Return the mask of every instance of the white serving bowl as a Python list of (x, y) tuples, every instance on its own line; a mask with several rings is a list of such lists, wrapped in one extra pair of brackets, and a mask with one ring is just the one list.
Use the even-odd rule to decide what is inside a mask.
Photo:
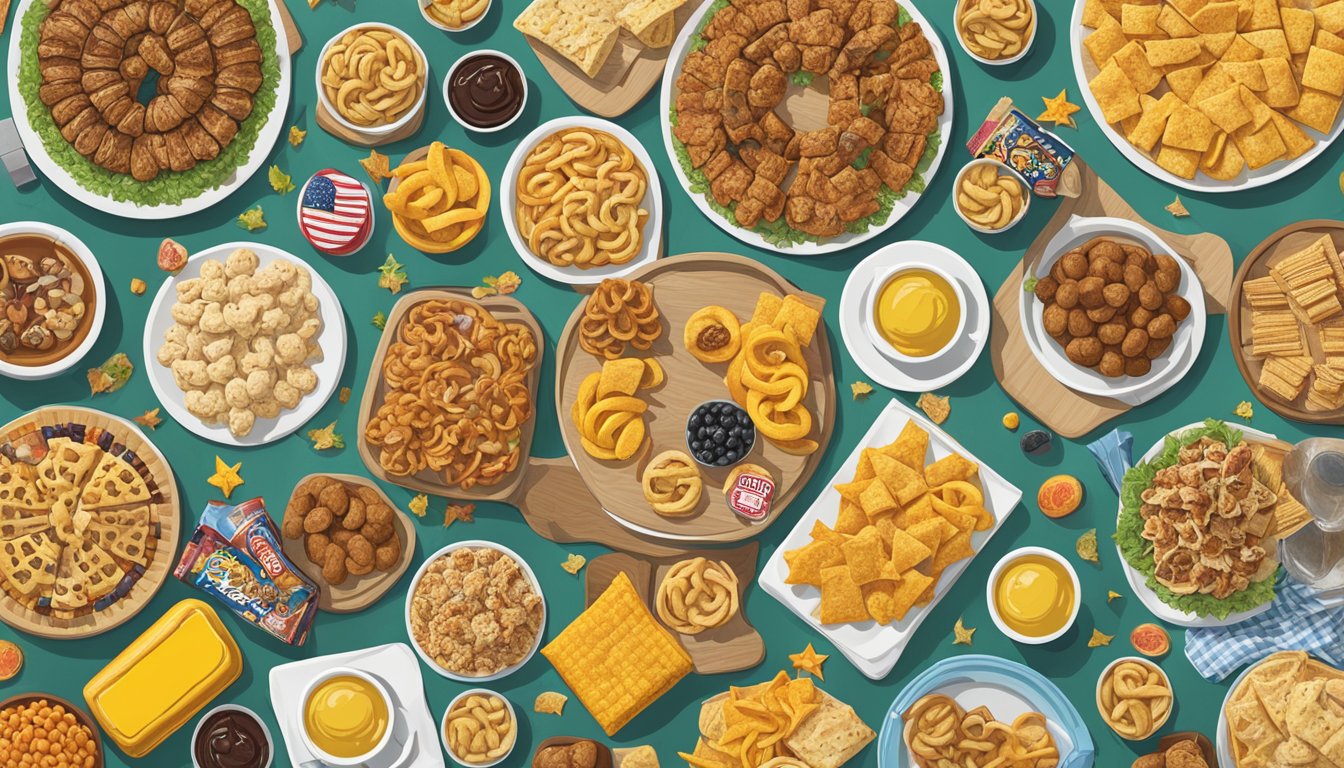
[(1024, 58), (1030, 51), (1038, 35), (1039, 19), (1039, 11), (1034, 0), (1026, 0), (1027, 6), (1031, 9), (1032, 19), (1028, 38), (1021, 51), (1012, 57), (997, 59), (985, 58), (973, 52), (962, 37), (959, 19), (961, 8), (968, 0), (957, 0), (954, 4), (952, 22), (953, 35), (964, 52), (974, 60), (982, 64), (990, 66), (1000, 66), (1012, 64)]
[[(953, 196), (953, 206), (958, 217), (972, 229), (985, 234), (993, 234), (1005, 232), (1011, 229), (1024, 219), (1030, 207), (1032, 196), (1032, 192), (1017, 174), (1008, 166), (997, 159), (989, 158), (977, 158), (966, 164), (958, 174), (954, 185)], [(1017, 183), (1022, 193), (1023, 205), (1016, 215), (1004, 227), (996, 229), (984, 226), (974, 222), (963, 212), (955, 197), (963, 179), (971, 169), (986, 165), (994, 166), (999, 173), (1010, 178)]]
[(268, 768), (272, 765), (275, 754), (275, 744), (272, 734), (263, 719), (254, 711), (246, 707), (235, 704), (223, 704), (207, 711), (200, 717), (193, 731), (190, 743), (192, 750), (192, 768), (201, 768), (194, 755), (194, 747), (202, 726), (208, 719), (217, 713), (233, 711), (241, 713), (251, 717), (260, 725), (262, 734), (268, 749), (268, 756), (262, 768)]
[(88, 319), (89, 327), (84, 339), (60, 359), (40, 366), (27, 366), (0, 360), (0, 375), (20, 380), (31, 381), (52, 378), (72, 368), (84, 357), (97, 341), (103, 326), (109, 295), (99, 263), (90, 249), (76, 236), (64, 229), (47, 223), (28, 221), (0, 225), (0, 238), (27, 235), (38, 235), (52, 239), (62, 244), (83, 264), (89, 275), (90, 285), (94, 294), (93, 316)]
[[(461, 682), (473, 683), (494, 681), (508, 676), (522, 667), (533, 657), (539, 648), (545, 631), (546, 603), (540, 582), (528, 563), (518, 554), (504, 545), (484, 540), (466, 540), (447, 545), (425, 558), (413, 577), (406, 592), (406, 602), (404, 614), (406, 631), (411, 646), (420, 658), (431, 670), (444, 677)], [(529, 652), (516, 663), (490, 675), (482, 676), (468, 676), (446, 670), (424, 651), (414, 639), (411, 624), (411, 608), (413, 596), (418, 585), (431, 563), (443, 556), (462, 548), (490, 548), (495, 549), (512, 558), (528, 578), (541, 601), (542, 613), (540, 628)]]
[[(966, 294), (959, 281), (942, 268), (930, 262), (911, 262), (888, 268), (879, 273), (864, 298), (863, 309), (865, 322), (863, 326), (871, 343), (885, 356), (899, 362), (908, 363), (927, 363), (939, 359), (960, 341), (965, 331), (968, 315)], [(900, 352), (883, 336), (877, 326), (875, 311), (883, 286), (900, 274), (919, 270), (927, 271), (941, 278), (950, 286), (958, 306), (958, 320), (956, 330), (944, 346), (927, 356), (917, 357)]]
[[(442, 92), (443, 100), (454, 121), (467, 130), (482, 133), (492, 133), (504, 130), (514, 124), (525, 110), (529, 96), (529, 86), (525, 72), (517, 60), (505, 52), (494, 49), (478, 49), (470, 51), (458, 59), (450, 68), (443, 82)], [(515, 114), (505, 122), (493, 127), (480, 127), (470, 123), (457, 114), (452, 105), (449, 95), (450, 86), (455, 72), (465, 61), (480, 55), (494, 55), (506, 60), (518, 71), (522, 85), (522, 100)]]
[[(1002, 557), (992, 569), (986, 584), (986, 599), (990, 615), (996, 626), (1004, 635), (1016, 642), (1032, 645), (1046, 644), (1059, 638), (1069, 630), (1074, 624), (1080, 609), (1081, 599), (1080, 581), (1074, 568), (1063, 556), (1051, 550), (1040, 547), (1030, 546), (1013, 550)], [(1069, 575), (1073, 590), (1073, 605), (1067, 622), (1058, 630), (1048, 635), (1040, 636), (1024, 635), (1010, 628), (1000, 614), (995, 597), (996, 588), (1000, 577), (1008, 565), (1020, 558), (1031, 555), (1045, 557), (1061, 565)]]
[(1106, 666), (1098, 677), (1096, 688), (1096, 700), (1098, 711), (1102, 716), (1102, 720), (1110, 727), (1101, 704), (1101, 697), (1102, 683), (1115, 667), (1124, 662), (1135, 662), (1157, 672), (1163, 683), (1172, 694), (1172, 703), (1162, 717), (1152, 725), (1149, 733), (1133, 738), (1123, 736), (1111, 729), (1117, 736), (1128, 741), (1144, 741), (1151, 737), (1162, 728), (1170, 717), (1175, 702), (1174, 689), (1166, 672), (1157, 664), (1153, 660), (1136, 656), (1124, 656), (1116, 659)]
[[(368, 764), (383, 764), (395, 753), (405, 754), (411, 744), (394, 741), (394, 734), (398, 717), (403, 716), (396, 707), (396, 701), (384, 684), (373, 675), (355, 667), (337, 666), (323, 671), (310, 680), (298, 702), (296, 721), (301, 739), (306, 749), (320, 760), (323, 765), (335, 768), (363, 768)], [(319, 685), (335, 677), (354, 677), (368, 683), (378, 694), (387, 709), (388, 721), (383, 733), (376, 746), (364, 755), (344, 758), (329, 754), (315, 744), (305, 725), (305, 712), (309, 700)], [(401, 761), (394, 761), (390, 764), (399, 765)]]
[[(425, 109), (429, 83), (432, 77), (429, 68), (429, 60), (424, 51), (414, 38), (397, 27), (385, 23), (369, 21), (353, 25), (337, 33), (323, 46), (317, 59), (315, 75), (315, 83), (318, 99), (333, 119), (344, 128), (355, 133), (373, 137), (390, 135), (403, 128)], [(424, 84), (414, 106), (399, 119), (391, 123), (379, 126), (361, 126), (348, 121), (336, 108), (326, 94), (322, 82), (323, 66), (330, 48), (346, 34), (363, 29), (378, 29), (388, 31), (404, 39), (417, 54), (425, 65)]]
[[(440, 720), (439, 729), (439, 735), (444, 751), (456, 763), (467, 768), (490, 768), (506, 760), (517, 745), (519, 722), (514, 707), (507, 697), (496, 691), (484, 688), (471, 688), (460, 693), (452, 699)], [(449, 745), (446, 730), (449, 714), (459, 702), (470, 695), (492, 695), (503, 701), (514, 727), (514, 738), (507, 751), (497, 758), (491, 761), (475, 763), (468, 763), (459, 758)]]
[(489, 13), (494, 0), (486, 0), (486, 6), (476, 18), (458, 27), (454, 27), (443, 24), (433, 17), (427, 10), (428, 6), (432, 4), (432, 0), (415, 0), (423, 18), (432, 26), (449, 33), (459, 33), (471, 29), (481, 22)]

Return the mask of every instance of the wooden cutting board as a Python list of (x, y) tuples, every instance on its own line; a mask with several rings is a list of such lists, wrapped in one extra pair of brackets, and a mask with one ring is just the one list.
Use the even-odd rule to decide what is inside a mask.
[[(1239, 371), (1257, 400), (1274, 412), (1286, 418), (1313, 424), (1344, 424), (1344, 408), (1331, 411), (1310, 411), (1305, 408), (1307, 389), (1293, 403), (1287, 403), (1263, 392), (1257, 384), (1264, 360), (1252, 356), (1251, 311), (1243, 299), (1242, 286), (1245, 281), (1266, 276), (1272, 266), (1284, 258), (1307, 247), (1324, 235), (1330, 235), (1337, 250), (1344, 250), (1344, 222), (1317, 218), (1289, 225), (1273, 233), (1256, 247), (1243, 262), (1233, 282), (1228, 321), (1229, 338)], [(1316, 332), (1308, 330), (1304, 335), (1309, 355), (1318, 363), (1325, 361)]]
[[(594, 77), (590, 78), (570, 61), (543, 43), (529, 36), (524, 37), (541, 64), (559, 87), (580, 107), (599, 116), (613, 118), (628, 112), (661, 80), (672, 46), (654, 49), (645, 46), (629, 32), (622, 30), (615, 47), (603, 67)], [(697, 0), (689, 0), (675, 11), (675, 39), (698, 6)]]
[(622, 553), (603, 555), (588, 563), (585, 570), (585, 605), (591, 605), (621, 572), (627, 573), (640, 597), (654, 616), (658, 618), (654, 600), (663, 577), (678, 562), (697, 557), (726, 562), (739, 579), (738, 591), (742, 609), (722, 627), (706, 630), (698, 635), (684, 635), (667, 628), (691, 657), (695, 673), (705, 675), (732, 672), (752, 668), (763, 660), (765, 653), (764, 640), (744, 616), (746, 595), (755, 578), (758, 545), (753, 543), (733, 549), (687, 549), (676, 555), (653, 558), (638, 558)]
[(373, 135), (354, 131), (340, 123), (319, 100), (315, 112), (317, 125), (331, 135), (349, 144), (370, 148), (382, 146), (408, 138), (417, 133), (424, 123), (428, 100), (427, 98), (409, 122), (398, 130), (386, 135)]
[(1074, 157), (1082, 176), (1082, 193), (1077, 199), (1062, 198), (1053, 216), (1027, 250), (1022, 262), (1012, 271), (993, 300), (990, 353), (995, 374), (1005, 391), (1044, 425), (1065, 438), (1078, 438), (1132, 408), (1117, 400), (1078, 393), (1055, 379), (1037, 360), (1028, 346), (1019, 318), (1019, 303), (1023, 295), (1022, 282), (1036, 262), (1046, 256), (1044, 248), (1071, 216), (1125, 218), (1146, 227), (1171, 246), (1192, 265), (1204, 289), (1207, 310), (1211, 314), (1225, 313), (1229, 304), (1233, 274), (1233, 261), (1230, 248), (1224, 239), (1208, 233), (1181, 235), (1152, 225), (1079, 158)]
[(301, 49), (303, 45), (303, 38), (293, 17), (286, 4), (286, 0), (275, 0), (279, 13), (280, 22), (286, 36), (287, 47), (291, 56), (296, 55)]

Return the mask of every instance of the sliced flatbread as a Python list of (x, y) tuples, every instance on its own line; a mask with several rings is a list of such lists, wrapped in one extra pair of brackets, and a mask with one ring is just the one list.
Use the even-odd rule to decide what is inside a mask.
[(89, 482), (84, 487), (80, 497), (80, 507), (90, 510), (124, 505), (151, 500), (151, 494), (145, 481), (131, 464), (121, 457), (106, 453)]
[(58, 437), (48, 441), (48, 453), (37, 466), (37, 482), (42, 491), (51, 496), (55, 496), (82, 488), (102, 454), (102, 450), (96, 445), (75, 442), (65, 437)]
[(91, 519), (86, 529), (86, 536), (109, 553), (126, 560), (143, 565), (147, 564), (147, 545), (150, 534), (150, 511), (148, 506), (133, 510), (121, 510), (113, 512), (106, 512)]
[(51, 607), (62, 610), (76, 610), (91, 604), (114, 590), (121, 580), (124, 574), (111, 555), (91, 541), (85, 540), (77, 545), (68, 546), (63, 550), (57, 572), (51, 600)]
[(7, 505), (0, 504), (0, 540), (6, 540), (13, 539), (50, 528), (51, 524), (48, 514), (46, 510), (28, 510)]
[(0, 461), (0, 503), (23, 509), (36, 510), (46, 509), (50, 506), (50, 502), (37, 486), (37, 470), (31, 465), (19, 462)]
[(24, 596), (39, 596), (47, 593), (56, 580), (57, 563), (62, 549), (62, 543), (47, 530), (0, 543), (0, 572), (14, 589)]

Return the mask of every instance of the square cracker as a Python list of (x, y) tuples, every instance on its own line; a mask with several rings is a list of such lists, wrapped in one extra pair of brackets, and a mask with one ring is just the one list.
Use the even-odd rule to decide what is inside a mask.
[(1219, 180), (1233, 180), (1241, 173), (1245, 166), (1245, 162), (1235, 144), (1224, 136), (1221, 149), (1216, 159), (1209, 163), (1201, 161), (1200, 169), (1211, 178)]
[(1162, 141), (1164, 147), (1168, 147), (1191, 150), (1201, 154), (1207, 149), (1218, 129), (1212, 121), (1202, 113), (1188, 105), (1182, 104), (1173, 111), (1167, 122)]
[(1344, 31), (1344, 0), (1337, 0), (1329, 3), (1315, 7), (1313, 11), (1317, 24), (1320, 28), (1337, 35)]
[(1082, 13), (1081, 23), (1088, 28), (1095, 29), (1104, 21), (1102, 20), (1110, 15), (1105, 6), (1100, 0), (1085, 0)]
[(1189, 101), (1205, 77), (1205, 67), (1196, 65), (1169, 71), (1166, 76), (1167, 83), (1173, 93), (1183, 101)]
[(1280, 10), (1277, 0), (1252, 0), (1252, 9), (1249, 18), (1245, 24), (1239, 26), (1244, 29), (1253, 31), (1271, 29), (1278, 29), (1282, 27), (1280, 15)]
[(1251, 114), (1240, 98), (1239, 89), (1244, 86), (1238, 85), (1201, 101), (1195, 106), (1201, 112), (1215, 125), (1221, 130), (1229, 134), (1252, 120)]
[(1162, 79), (1162, 73), (1155, 68), (1149, 61), (1143, 48), (1138, 41), (1132, 40), (1113, 55), (1112, 60), (1124, 73), (1137, 92), (1142, 93), (1148, 93), (1155, 89)]
[(1190, 19), (1193, 26), (1201, 32), (1209, 33), (1226, 32), (1233, 32), (1237, 31), (1238, 13), (1238, 4), (1234, 2), (1210, 2), (1198, 10)]
[(1193, 60), (1199, 55), (1201, 48), (1198, 42), (1192, 38), (1176, 38), (1163, 40), (1149, 40), (1144, 45), (1144, 50), (1149, 64), (1153, 67), (1165, 67), (1184, 64)]
[(1344, 55), (1321, 47), (1313, 46), (1309, 49), (1304, 70), (1301, 76), (1301, 86), (1312, 88), (1338, 96), (1344, 95)]
[[(1169, 4), (1162, 4), (1156, 25), (1171, 38), (1183, 38), (1196, 36), (1198, 32), (1181, 13)], [(1084, 14), (1086, 25), (1086, 4)]]
[(1266, 79), (1267, 87), (1262, 93), (1261, 97), (1267, 106), (1278, 109), (1292, 106), (1298, 103), (1300, 96), (1297, 81), (1292, 72), (1291, 65), (1286, 57), (1263, 59), (1260, 63)]
[(1344, 53), (1344, 39), (1337, 35), (1322, 29), (1316, 29), (1313, 39), (1313, 44), (1320, 47), (1339, 53)]
[(1282, 25), (1289, 50), (1293, 54), (1306, 53), (1311, 45), (1316, 29), (1315, 17), (1309, 10), (1292, 7), (1280, 8)]
[(1138, 148), (1145, 152), (1151, 152), (1163, 134), (1168, 120), (1173, 111), (1184, 102), (1174, 93), (1169, 91), (1145, 109), (1138, 123), (1127, 138)]
[(1083, 40), (1083, 44), (1097, 68), (1104, 68), (1113, 55), (1129, 42), (1117, 20), (1108, 15), (1101, 20), (1097, 29)]
[(1253, 170), (1283, 157), (1287, 149), (1277, 130), (1271, 123), (1257, 130), (1248, 125), (1231, 134), (1248, 167)]
[(1170, 4), (1174, 7), (1187, 19), (1192, 19), (1194, 15), (1209, 3), (1209, 0), (1169, 0)]
[(1239, 93), (1243, 102), (1252, 115), (1252, 126), (1256, 131), (1271, 121), (1274, 111), (1261, 100), (1257, 94), (1242, 86)]
[(823, 569), (820, 588), (821, 598), (818, 610), (818, 619), (823, 624), (846, 623), (866, 621), (871, 618), (861, 589), (854, 581), (847, 566), (837, 566)]
[(1161, 9), (1159, 5), (1140, 5), (1127, 3), (1122, 5), (1121, 26), (1125, 35), (1129, 37), (1140, 37), (1153, 36), (1159, 33), (1157, 22)]
[(1251, 61), (1247, 62), (1221, 62), (1221, 68), (1235, 81), (1253, 91), (1259, 92), (1266, 90), (1268, 86), (1263, 67), (1259, 61)]
[(839, 768), (860, 752), (874, 739), (875, 733), (857, 715), (852, 707), (824, 694), (820, 706), (801, 722), (785, 741), (790, 751), (805, 764), (817, 768)]
[(1331, 130), (1340, 106), (1341, 97), (1314, 89), (1303, 89), (1299, 102), (1286, 112), (1289, 117), (1323, 134), (1328, 134)]
[(1191, 150), (1163, 145), (1159, 150), (1154, 160), (1162, 168), (1182, 178), (1193, 179), (1197, 172), (1202, 153), (1196, 150)]
[(1197, 103), (1204, 99), (1222, 92), (1236, 84), (1223, 68), (1221, 64), (1216, 63), (1207, 70), (1204, 77), (1187, 100), (1190, 104)]
[(1103, 66), (1098, 74), (1088, 83), (1107, 123), (1119, 123), (1129, 116), (1140, 113), (1138, 92), (1118, 64), (1111, 62)]
[(1286, 147), (1285, 159), (1293, 159), (1303, 154), (1314, 146), (1316, 142), (1301, 129), (1294, 121), (1277, 111), (1272, 111), (1272, 121)]

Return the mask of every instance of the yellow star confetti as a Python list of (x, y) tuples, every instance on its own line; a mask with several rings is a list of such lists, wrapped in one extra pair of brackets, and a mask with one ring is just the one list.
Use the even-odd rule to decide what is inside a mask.
[(244, 480), (240, 477), (241, 461), (231, 466), (226, 463), (217, 455), (215, 459), (215, 472), (207, 479), (207, 483), (219, 489), (226, 499), (230, 498), (233, 491), (239, 486), (244, 484)]
[(1092, 529), (1083, 533), (1078, 539), (1076, 543), (1076, 550), (1080, 558), (1087, 561), (1095, 564), (1099, 564), (1099, 559), (1097, 535), (1096, 529)]
[(428, 504), (428, 499), (427, 495), (422, 493), (415, 496), (408, 504), (409, 509), (416, 517), (423, 517), (427, 514)]
[(562, 569), (572, 575), (577, 575), (580, 570), (585, 566), (587, 561), (585, 557), (581, 555), (570, 553), (561, 565)]
[(278, 193), (283, 195), (295, 189), (291, 176), (285, 173), (276, 165), (272, 165), (268, 172), (268, 180), (272, 188)]
[(264, 217), (264, 213), (261, 206), (247, 210), (240, 214), (237, 220), (239, 226), (250, 232), (266, 228), (267, 224)]
[(1254, 413), (1252, 403), (1248, 401), (1241, 401), (1236, 407), (1233, 412), (1237, 417), (1250, 421), (1249, 420), (1253, 419)]
[(139, 416), (133, 418), (134, 422), (151, 430), (155, 430), (164, 420), (159, 416), (160, 408), (155, 408), (146, 411)]
[(334, 431), (337, 422), (334, 421), (324, 428), (308, 430), (307, 435), (308, 439), (312, 441), (314, 449), (319, 451), (345, 447), (343, 436)]
[(862, 381), (856, 381), (851, 384), (852, 399), (857, 400), (870, 394), (874, 391), (872, 386), (866, 382)]
[(810, 642), (802, 652), (788, 655), (794, 669), (807, 672), (819, 679), (824, 681), (822, 666), (829, 656), (817, 653)]
[(1112, 635), (1107, 635), (1094, 628), (1092, 635), (1088, 642), (1088, 647), (1092, 648), (1108, 646), (1115, 637)]
[(1039, 122), (1053, 122), (1056, 126), (1065, 125), (1075, 128), (1077, 127), (1072, 115), (1080, 110), (1080, 107), (1067, 101), (1067, 89), (1062, 89), (1055, 98), (1041, 97), (1046, 109), (1035, 119)]
[(1122, 594), (1113, 590), (1108, 590), (1107, 595), (1107, 601), (1109, 605), (1113, 600), (1124, 597)]
[(450, 504), (446, 506), (443, 527), (449, 527), (454, 523), (460, 521), (466, 523), (470, 523), (474, 522), (474, 514), (475, 506), (472, 502), (465, 504)]
[(130, 290), (135, 296), (143, 295), (147, 290), (147, 284), (142, 278), (132, 278), (130, 285)]
[(288, 133), (288, 140), (292, 147), (297, 148), (303, 143), (307, 135), (307, 131), (301, 129), (297, 126), (291, 126)]
[(1178, 195), (1173, 202), (1165, 206), (1165, 210), (1172, 214), (1174, 217), (1181, 218), (1191, 216), (1188, 210)]
[(113, 355), (100, 366), (87, 371), (87, 379), (90, 387), (91, 395), (114, 392), (123, 387), (130, 380), (135, 367), (126, 354), (118, 352)]
[(954, 645), (962, 645), (971, 646), (976, 628), (966, 628), (963, 621), (960, 617), (956, 622), (953, 629), (954, 633)]
[(384, 329), (386, 325), (386, 314), (380, 311), (371, 318), (371, 324), (380, 330)]
[(521, 279), (515, 272), (507, 271), (497, 277), (493, 276), (486, 276), (483, 280), (484, 285), (473, 288), (471, 293), (474, 298), (480, 299), (496, 295), (506, 295), (514, 293), (521, 284)]
[(342, 404), (348, 403), (352, 395), (352, 391), (350, 387), (346, 386), (340, 388), (338, 395), (338, 401)]
[(373, 180), (376, 185), (381, 185), (382, 181), (392, 177), (389, 158), (375, 150), (371, 150), (369, 157), (359, 160), (359, 164)]
[(404, 266), (396, 260), (392, 254), (388, 254), (386, 261), (379, 268), (378, 287), (385, 288), (394, 294), (398, 294), (408, 281)]
[(950, 398), (937, 396), (930, 393), (922, 393), (916, 404), (935, 424), (943, 424), (950, 414)]

